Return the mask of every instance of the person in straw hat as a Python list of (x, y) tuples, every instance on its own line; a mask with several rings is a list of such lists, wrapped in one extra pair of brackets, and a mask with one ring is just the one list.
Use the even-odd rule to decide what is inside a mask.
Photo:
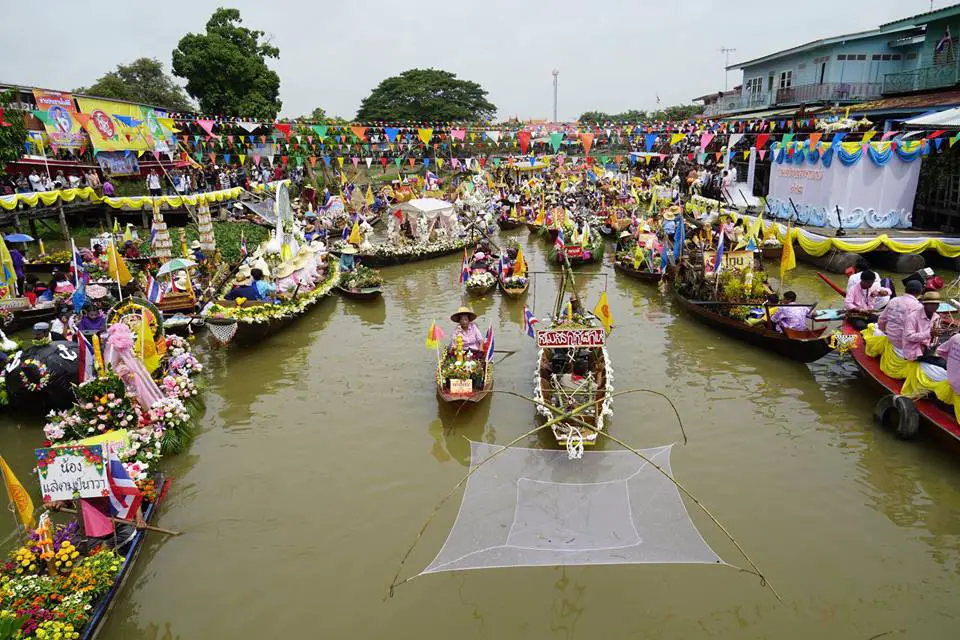
[(451, 349), (456, 344), (456, 340), (459, 335), (462, 339), (464, 349), (479, 353), (482, 348), (484, 338), (478, 327), (474, 322), (477, 316), (472, 309), (466, 306), (460, 306), (451, 316), (451, 321), (457, 324), (456, 328), (451, 337)]
[(243, 298), (247, 300), (261, 300), (259, 292), (252, 279), (252, 275), (249, 267), (243, 264), (238, 271), (233, 281), (231, 291), (226, 294), (225, 300), (235, 300), (239, 298)]
[(207, 259), (203, 252), (199, 240), (194, 240), (190, 246), (193, 258), (197, 263), (202, 262)]
[(340, 268), (341, 272), (351, 272), (355, 267), (355, 259), (354, 257), (357, 253), (357, 249), (350, 245), (345, 245), (341, 251)]
[(934, 355), (926, 353), (933, 343), (934, 334), (939, 327), (939, 317), (937, 310), (941, 301), (940, 294), (934, 291), (927, 291), (919, 298), (922, 308), (911, 311), (905, 320), (902, 338), (904, 359), (914, 361), (929, 362), (943, 366), (943, 360)]

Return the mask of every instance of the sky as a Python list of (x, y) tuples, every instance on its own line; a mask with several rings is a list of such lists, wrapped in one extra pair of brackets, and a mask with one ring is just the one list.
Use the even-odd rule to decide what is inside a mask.
[[(632, 109), (653, 110), (658, 95), (662, 106), (680, 104), (724, 88), (724, 47), (731, 48), (730, 63), (744, 61), (820, 38), (875, 28), (883, 23), (930, 10), (930, 0), (805, 0), (801, 3), (779, 1), (709, 0), (489, 0), (468, 3), (457, 0), (351, 0), (336, 2), (309, 0), (236, 0), (228, 5), (239, 9), (245, 26), (265, 31), (280, 51), (280, 58), (269, 62), (281, 78), (282, 116), (297, 117), (321, 106), (329, 114), (352, 119), (362, 99), (383, 79), (411, 68), (439, 67), (480, 84), (498, 109), (498, 118), (552, 118), (552, 68), (560, 69), (558, 119), (570, 122), (589, 109), (615, 113)], [(4, 9), (6, 25), (30, 25), (8, 30), (0, 41), (0, 82), (63, 90), (89, 85), (106, 72), (140, 57), (157, 57), (170, 71), (171, 53), (185, 32), (203, 32), (207, 19), (225, 0), (165, 0), (161, 3), (62, 0), (50, 2), (10, 2)], [(741, 82), (741, 72), (729, 72), (729, 88)], [(934, 0), (935, 9), (952, 4), (945, 0)]]

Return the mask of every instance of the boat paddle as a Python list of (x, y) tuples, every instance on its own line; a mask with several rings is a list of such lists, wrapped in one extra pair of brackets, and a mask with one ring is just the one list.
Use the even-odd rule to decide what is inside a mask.
[(846, 291), (838, 286), (834, 283), (821, 272), (817, 272), (816, 275), (833, 289), (838, 295), (846, 297)]
[[(137, 527), (139, 529), (147, 530), (168, 535), (175, 536), (181, 535), (181, 532), (148, 525), (144, 525), (143, 527)], [(111, 521), (117, 524), (124, 524), (134, 526), (136, 526), (136, 521), (126, 520), (114, 517), (108, 517)], [(79, 513), (77, 510), (69, 507), (61, 507), (56, 510), (58, 511), (76, 515)]]

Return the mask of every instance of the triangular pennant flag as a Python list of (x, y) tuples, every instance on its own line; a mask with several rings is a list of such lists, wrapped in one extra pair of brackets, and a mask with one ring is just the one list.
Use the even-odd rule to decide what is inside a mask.
[(594, 133), (582, 133), (581, 136), (581, 141), (586, 155), (589, 155), (590, 149), (592, 145), (594, 138)]
[(366, 133), (367, 127), (359, 126), (354, 126), (350, 129), (358, 139), (362, 141), (366, 140)]
[(364, 158), (364, 159), (367, 169), (370, 169), (371, 167), (372, 162), (373, 158), (369, 157)]
[(809, 145), (809, 149), (812, 151), (816, 149), (823, 134), (818, 132), (816, 133), (811, 133), (808, 141)]
[(670, 140), (670, 144), (675, 145), (682, 140), (686, 138), (686, 133), (672, 133)]
[(395, 143), (399, 132), (399, 128), (390, 127), (386, 127), (384, 130), (387, 137), (390, 143)]
[(251, 133), (262, 125), (258, 124), (260, 123), (249, 121), (242, 121), (235, 124), (242, 128), (249, 133)]
[(209, 119), (197, 119), (196, 122), (207, 134), (208, 140), (213, 134), (213, 128), (216, 121)]
[(716, 134), (704, 132), (701, 136), (700, 142), (700, 146), (701, 152), (704, 152), (706, 148), (714, 138)]
[(433, 136), (433, 128), (419, 128), (418, 131), (418, 138), (422, 141), (424, 145), (429, 144)]
[(328, 126), (322, 125), (311, 125), (311, 129), (316, 133), (321, 142), (327, 137)]
[(463, 141), (465, 138), (466, 133), (466, 129), (461, 128), (459, 129), (451, 129), (450, 134), (452, 139)]
[(526, 155), (527, 151), (531, 137), (530, 132), (526, 131), (521, 131), (517, 134), (522, 154)]
[(275, 123), (275, 128), (283, 133), (288, 142), (290, 138), (291, 132), (291, 125), (287, 123)]

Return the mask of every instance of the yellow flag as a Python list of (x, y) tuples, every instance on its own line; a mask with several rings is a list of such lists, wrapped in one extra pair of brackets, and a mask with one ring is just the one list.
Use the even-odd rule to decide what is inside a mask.
[(639, 270), (642, 257), (641, 249), (639, 243), (637, 243), (634, 250), (633, 257), (633, 266), (634, 270)]
[(871, 129), (863, 134), (862, 143), (869, 143), (871, 139), (876, 135), (876, 129)]
[(796, 267), (796, 260), (793, 243), (792, 227), (789, 225), (784, 239), (780, 268), (780, 277), (781, 283), (784, 281), (786, 272)]
[(132, 225), (128, 223), (124, 231), (123, 238), (125, 242), (128, 241), (132, 241), (133, 239), (132, 235), (131, 228)]
[(435, 336), (436, 324), (435, 320), (431, 323), (425, 342), (425, 346), (430, 349), (435, 349), (439, 346)]
[(759, 244), (760, 240), (760, 235), (762, 228), (763, 224), (762, 217), (762, 211), (754, 220), (750, 227), (748, 231), (748, 238), (753, 238), (755, 243)]
[(543, 207), (541, 207), (539, 212), (533, 224), (539, 225), (543, 225), (545, 221), (545, 211)]
[(32, 528), (36, 525), (33, 514), (34, 506), (31, 497), (2, 457), (0, 455), (0, 463), (9, 498), (11, 502), (15, 507), (20, 517), (20, 519), (26, 528)]
[(119, 283), (121, 287), (128, 284), (132, 278), (128, 268), (125, 262), (118, 252), (112, 241), (108, 249), (108, 262), (107, 266), (110, 276)]
[(362, 239), (359, 226), (358, 221), (355, 221), (350, 234), (347, 240), (348, 243), (358, 245), (361, 243)]
[(373, 205), (375, 200), (373, 194), (371, 185), (368, 184), (368, 187), (365, 200), (367, 205)]
[(514, 275), (520, 277), (524, 276), (526, 274), (527, 266), (521, 248), (518, 248), (517, 255), (515, 260), (514, 269)]
[(595, 316), (600, 320), (604, 327), (606, 332), (610, 334), (613, 324), (613, 320), (610, 312), (606, 292), (602, 292), (599, 300), (593, 311)]
[(45, 247), (42, 239), (38, 240), (39, 245), (39, 249), (40, 255), (46, 255)]
[(517, 213), (516, 205), (513, 205), (511, 209), (510, 216), (511, 219), (517, 219), (518, 216)]
[(119, 229), (118, 222), (117, 218), (114, 218), (113, 231), (114, 235), (115, 234), (119, 233)]

